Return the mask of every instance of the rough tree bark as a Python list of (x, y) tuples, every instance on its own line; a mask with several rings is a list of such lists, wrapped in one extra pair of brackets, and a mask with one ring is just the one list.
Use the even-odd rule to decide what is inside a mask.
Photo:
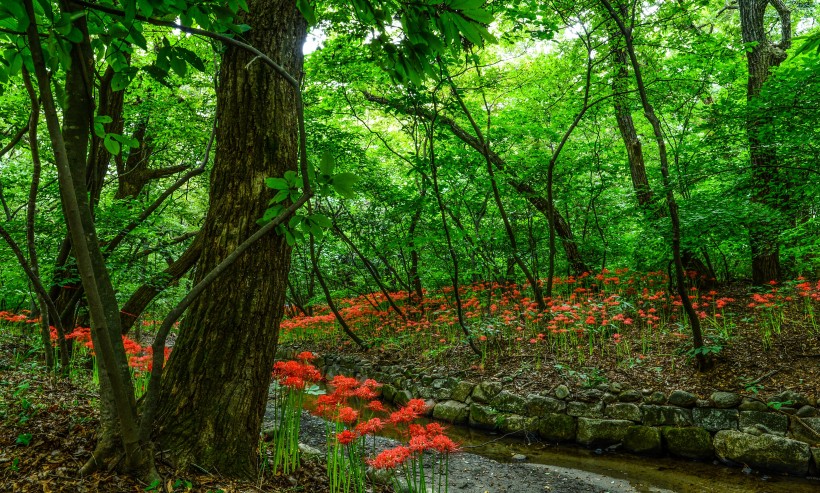
[[(265, 407), (283, 308), (291, 250), (281, 235), (270, 235), (260, 240), (194, 302), (182, 324), (162, 382), (155, 436), (172, 461), (180, 468), (191, 464), (229, 476), (250, 477), (256, 475), (256, 445)], [(223, 56), (217, 99), (217, 149), (211, 180), (210, 207), (202, 229), (204, 240), (203, 250), (197, 265), (195, 283), (258, 229), (255, 221), (262, 216), (273, 193), (263, 185), (265, 179), (297, 168), (297, 116), (295, 91), (284, 79), (240, 49), (230, 45)], [(244, 35), (244, 40), (269, 56), (297, 78), (301, 78), (303, 61), (302, 45), (306, 36), (306, 24), (292, 0), (250, 0), (248, 13), (239, 21), (255, 27)]]
[[(739, 0), (738, 7), (740, 15), (742, 39), (744, 43), (756, 43), (747, 50), (748, 81), (747, 86), (747, 100), (751, 101), (757, 97), (772, 68), (778, 66), (786, 57), (786, 51), (791, 45), (791, 26), (790, 11), (782, 0)], [(750, 113), (747, 118), (746, 126), (749, 144), (753, 189), (751, 201), (767, 209), (777, 209), (778, 205), (773, 186), (778, 174), (778, 160), (774, 143), (768, 141), (764, 134), (769, 116)], [(779, 280), (782, 274), (779, 258), (779, 243), (777, 237), (781, 228), (775, 217), (754, 218), (749, 227), (753, 283), (762, 284), (772, 280)], [(781, 38), (779, 43), (772, 43), (767, 36), (764, 16), (768, 5), (772, 5), (778, 14), (781, 22)]]

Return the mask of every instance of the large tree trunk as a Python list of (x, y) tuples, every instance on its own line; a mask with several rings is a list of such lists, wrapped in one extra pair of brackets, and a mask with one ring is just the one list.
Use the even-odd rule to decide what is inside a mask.
[[(747, 128), (753, 185), (755, 189), (750, 200), (768, 210), (762, 216), (754, 218), (749, 226), (753, 283), (760, 284), (781, 278), (778, 237), (781, 227), (777, 218), (778, 201), (774, 196), (778, 187), (775, 183), (778, 179), (778, 161), (774, 143), (767, 140), (765, 133), (769, 118), (764, 115), (748, 113)], [(740, 14), (743, 43), (757, 43), (747, 51), (748, 80), (747, 85), (747, 101), (756, 98), (768, 77), (771, 68), (779, 65), (786, 57), (786, 51), (791, 46), (791, 29), (790, 12), (782, 0), (739, 0), (738, 5)], [(770, 4), (775, 8), (781, 20), (781, 41), (776, 44), (770, 41), (766, 33), (764, 18), (766, 8)]]
[[(291, 250), (281, 235), (270, 235), (260, 240), (194, 302), (182, 324), (162, 382), (156, 437), (178, 467), (193, 465), (224, 475), (246, 477), (255, 476), (257, 442), (266, 403), (286, 289)], [(202, 229), (204, 244), (194, 280), (198, 281), (258, 228), (255, 221), (262, 216), (272, 195), (263, 180), (297, 168), (297, 116), (294, 90), (285, 80), (241, 50), (230, 46), (223, 56), (218, 88), (216, 156), (211, 178), (210, 207)], [(250, 0), (250, 11), (241, 21), (254, 27), (244, 35), (245, 41), (263, 51), (298, 79), (302, 76), (302, 49), (307, 27), (293, 0)]]

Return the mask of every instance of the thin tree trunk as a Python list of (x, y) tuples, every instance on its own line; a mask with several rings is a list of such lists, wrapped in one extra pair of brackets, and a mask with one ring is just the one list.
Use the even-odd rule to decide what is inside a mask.
[(666, 191), (666, 201), (672, 226), (671, 246), (677, 284), (677, 288), (693, 334), (693, 343), (698, 369), (702, 371), (711, 366), (711, 361), (707, 359), (701, 350), (704, 344), (699, 319), (689, 298), (685, 281), (681, 251), (681, 239), (680, 222), (677, 204), (669, 173), (668, 159), (665, 141), (659, 120), (654, 109), (649, 101), (632, 40), (632, 27), (627, 28), (622, 17), (615, 10), (609, 0), (600, 0), (612, 18), (617, 24), (625, 40), (627, 51), (632, 67), (645, 116), (651, 125), (658, 147), (664, 187)]

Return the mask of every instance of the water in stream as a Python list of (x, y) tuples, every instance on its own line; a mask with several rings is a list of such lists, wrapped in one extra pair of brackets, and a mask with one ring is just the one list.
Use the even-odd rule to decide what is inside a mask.
[(757, 473), (744, 473), (740, 468), (731, 468), (721, 464), (705, 463), (678, 459), (642, 457), (624, 453), (604, 452), (566, 445), (556, 446), (536, 442), (528, 444), (524, 439), (497, 436), (464, 427), (453, 426), (448, 429), (448, 435), (464, 444), (465, 452), (474, 453), (501, 462), (510, 461), (514, 454), (526, 454), (528, 462), (569, 470), (582, 471), (628, 482), (636, 491), (643, 492), (672, 491), (678, 493), (722, 492), (789, 493), (820, 493), (820, 478), (808, 479), (777, 475), (765, 475)]

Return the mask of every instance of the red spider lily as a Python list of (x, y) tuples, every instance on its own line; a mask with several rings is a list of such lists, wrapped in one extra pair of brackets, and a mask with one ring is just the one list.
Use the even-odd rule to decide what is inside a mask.
[(426, 402), (422, 399), (412, 399), (408, 401), (406, 406), (411, 409), (415, 412), (419, 414), (423, 414), (426, 410)]
[(358, 438), (357, 434), (350, 430), (344, 430), (336, 435), (337, 440), (340, 444), (344, 445), (348, 445), (353, 442)]
[(308, 351), (306, 351), (299, 353), (296, 357), (296, 359), (305, 362), (311, 361), (315, 359), (316, 359), (316, 357), (312, 352)]
[(375, 417), (367, 421), (358, 424), (355, 428), (356, 432), (362, 435), (374, 435), (379, 431), (384, 428), (385, 424), (380, 418)]
[(429, 440), (428, 445), (429, 449), (431, 449), (443, 454), (454, 453), (460, 450), (459, 446), (451, 439), (445, 435), (440, 434), (434, 436)]
[(407, 406), (405, 406), (394, 412), (390, 414), (389, 421), (393, 424), (409, 423), (413, 421), (419, 417), (419, 413)]
[(367, 404), (368, 409), (374, 412), (388, 412), (381, 401), (373, 400)]
[(367, 462), (375, 469), (393, 469), (399, 466), (409, 459), (411, 455), (411, 452), (409, 448), (403, 446), (399, 446), (394, 448), (385, 450), (379, 454), (372, 460)]
[(348, 406), (339, 409), (337, 413), (337, 420), (341, 422), (346, 424), (350, 424), (354, 422), (358, 419), (359, 412)]

